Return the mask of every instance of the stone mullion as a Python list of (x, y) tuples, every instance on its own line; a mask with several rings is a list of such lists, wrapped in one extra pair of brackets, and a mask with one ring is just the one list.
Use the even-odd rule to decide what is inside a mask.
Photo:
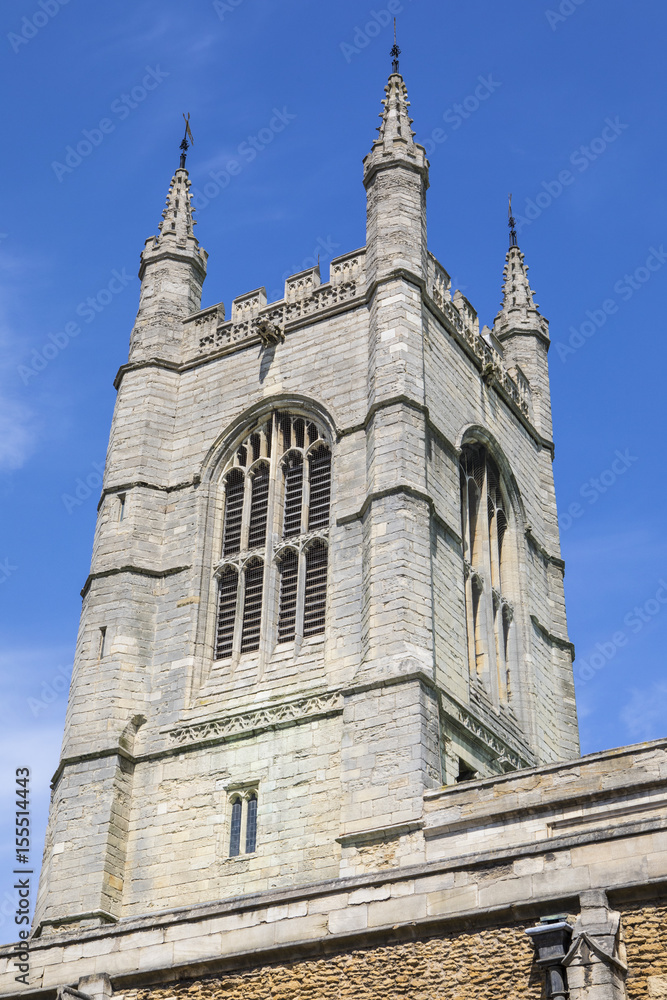
[(272, 451), (269, 464), (269, 492), (268, 496), (264, 567), (262, 610), (262, 618), (260, 630), (259, 678), (263, 677), (268, 659), (272, 654), (276, 641), (279, 592), (279, 570), (273, 555), (277, 538), (280, 530), (281, 505), (279, 497), (281, 476), (280, 471), (280, 451), (275, 425), (276, 418), (274, 413), (274, 431), (272, 435)]
[(236, 608), (231, 664), (233, 669), (237, 665), (241, 654), (241, 647), (243, 620), (243, 613), (245, 590), (245, 573), (244, 569), (239, 568), (238, 577)]
[(251, 478), (246, 472), (244, 475), (244, 494), (242, 520), (240, 543), (240, 552), (246, 552), (248, 545), (250, 522), (250, 516), (252, 500), (252, 483)]
[(307, 454), (304, 449), (303, 458), (302, 489), (301, 518), (301, 534), (307, 533), (308, 529), (310, 501), (310, 462)]
[(297, 653), (303, 640), (304, 624), (305, 595), (306, 575), (306, 554), (300, 544), (298, 555), (298, 572), (297, 595), (296, 613), (295, 630), (295, 654)]

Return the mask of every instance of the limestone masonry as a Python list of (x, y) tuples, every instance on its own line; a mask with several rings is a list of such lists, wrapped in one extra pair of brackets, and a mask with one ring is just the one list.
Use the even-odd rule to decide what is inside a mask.
[(29, 987), (16, 982), (16, 945), (0, 949), (1, 996), (150, 1000), (234, 998), (579, 998), (667, 997), (667, 740), (579, 758), (571, 646), (567, 632), (554, 484), (547, 322), (538, 311), (513, 229), (506, 259), (501, 310), (489, 330), (426, 246), (427, 158), (412, 132), (406, 88), (396, 61), (385, 91), (379, 134), (363, 164), (368, 203), (366, 246), (333, 260), (325, 283), (318, 266), (286, 279), (283, 300), (268, 303), (264, 287), (236, 297), (228, 320), (223, 303), (200, 309), (208, 256), (195, 238), (185, 153), (171, 183), (159, 235), (146, 241), (140, 266), (141, 296), (127, 364), (120, 369), (90, 574), (82, 591), (83, 608), (61, 757), (56, 772), (31, 944)]

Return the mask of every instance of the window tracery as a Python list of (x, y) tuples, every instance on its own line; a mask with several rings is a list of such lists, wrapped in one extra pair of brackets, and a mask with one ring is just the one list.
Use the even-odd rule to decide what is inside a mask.
[(464, 552), (465, 598), (470, 676), (483, 683), (495, 703), (507, 702), (513, 640), (512, 628), (513, 608), (508, 596), (509, 579), (507, 534), (509, 525), (508, 510), (498, 467), (483, 446), (476, 444), (464, 447), (460, 462), (462, 525)]
[(281, 644), (323, 633), (325, 627), (328, 539), (331, 499), (331, 452), (325, 433), (315, 422), (294, 414), (276, 411), (269, 419), (249, 433), (236, 451), (223, 476), (224, 502), (221, 560), (217, 567), (218, 601), (215, 646), (215, 660), (233, 660), (242, 654), (260, 649), (263, 642)]

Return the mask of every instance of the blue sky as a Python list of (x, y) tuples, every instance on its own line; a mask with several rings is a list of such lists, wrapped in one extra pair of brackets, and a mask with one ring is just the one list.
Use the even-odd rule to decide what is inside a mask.
[[(0, 795), (9, 819), (14, 767), (33, 768), (36, 861), (40, 857), (50, 778), (57, 762), (83, 584), (88, 571), (99, 487), (114, 400), (113, 376), (124, 361), (138, 300), (137, 266), (144, 239), (155, 233), (178, 154), (183, 111), (190, 111), (196, 143), (187, 162), (199, 196), (198, 237), (210, 254), (204, 306), (263, 285), (278, 298), (284, 275), (308, 266), (364, 244), (365, 210), (360, 161), (371, 146), (389, 61), (391, 10), (399, 9), (399, 38), (417, 135), (430, 154), (429, 245), (489, 325), (498, 307), (506, 242), (506, 198), (511, 190), (536, 299), (551, 323), (551, 366), (558, 490), (570, 631), (578, 653), (576, 669), (583, 753), (665, 735), (667, 606), (659, 601), (667, 574), (664, 384), (667, 223), (664, 41), (667, 9), (660, 0), (539, 0), (509, 5), (490, 0), (339, 0), (335, 5), (308, 0), (119, 0), (110, 5), (58, 0), (5, 0), (0, 15), (0, 67), (5, 103), (2, 214), (0, 218), (0, 586), (2, 671)], [(0, 823), (0, 939), (10, 939), (11, 827)], [(277, 112), (285, 128), (270, 131)]]

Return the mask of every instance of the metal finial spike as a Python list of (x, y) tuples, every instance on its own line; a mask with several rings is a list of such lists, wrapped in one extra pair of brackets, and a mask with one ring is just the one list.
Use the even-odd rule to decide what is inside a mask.
[(180, 168), (185, 168), (186, 157), (189, 146), (194, 144), (194, 141), (190, 126), (190, 112), (187, 115), (183, 114), (183, 118), (185, 122), (185, 130), (184, 137), (180, 145), (181, 153), (180, 164)]
[(508, 224), (510, 231), (510, 247), (514, 246), (518, 246), (516, 227), (516, 221), (512, 213), (512, 195), (510, 192), (509, 197)]
[(391, 50), (393, 73), (399, 73), (399, 58), (401, 51), (397, 43), (397, 39), (396, 18), (394, 18), (394, 44)]

